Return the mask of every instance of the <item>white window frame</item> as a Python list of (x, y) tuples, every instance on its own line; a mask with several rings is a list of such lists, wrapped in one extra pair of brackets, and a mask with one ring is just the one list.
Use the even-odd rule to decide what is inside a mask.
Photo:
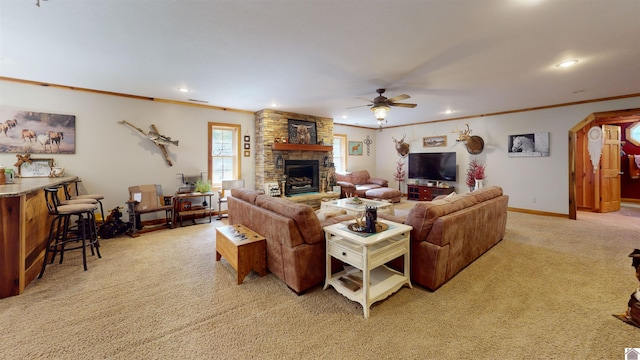
[[(214, 188), (221, 188), (221, 180), (235, 180), (239, 179), (241, 175), (240, 168), (240, 156), (241, 152), (240, 143), (241, 126), (234, 124), (218, 123), (208, 122), (208, 177)], [(215, 144), (214, 133), (215, 130), (231, 131), (233, 132), (232, 143), (226, 145), (230, 146), (231, 154), (221, 154), (220, 147)], [(214, 173), (214, 161), (221, 158), (231, 158), (232, 169), (230, 170), (232, 178), (218, 179)]]
[(343, 134), (334, 134), (333, 139), (333, 160), (335, 167), (335, 172), (347, 172), (347, 159), (346, 152), (347, 144), (347, 136)]

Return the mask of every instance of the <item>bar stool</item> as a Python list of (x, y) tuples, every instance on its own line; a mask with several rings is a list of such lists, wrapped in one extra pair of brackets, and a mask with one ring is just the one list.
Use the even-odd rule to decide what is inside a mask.
[[(106, 219), (104, 215), (103, 205), (101, 201), (105, 198), (102, 194), (86, 194), (80, 195), (79, 192), (78, 183), (82, 181), (79, 179), (75, 179), (63, 184), (65, 195), (66, 200), (91, 199), (95, 200), (99, 203), (103, 223)], [(75, 195), (71, 195), (71, 191), (69, 189), (70, 185), (75, 185)]]
[[(87, 270), (86, 255), (86, 248), (90, 247), (92, 256), (96, 254), (101, 258), (94, 213), (97, 208), (97, 203), (91, 204), (79, 202), (67, 201), (67, 205), (62, 205), (58, 197), (59, 187), (44, 188), (45, 200), (49, 213), (53, 216), (52, 220), (42, 268), (38, 278), (43, 276), (49, 257), (51, 256), (50, 263), (54, 262), (56, 254), (60, 254), (60, 263), (62, 263), (64, 252), (77, 249), (82, 249), (83, 261), (83, 266), (85, 271)], [(70, 218), (77, 216), (76, 227), (72, 226)], [(66, 247), (71, 242), (80, 243), (72, 247)]]

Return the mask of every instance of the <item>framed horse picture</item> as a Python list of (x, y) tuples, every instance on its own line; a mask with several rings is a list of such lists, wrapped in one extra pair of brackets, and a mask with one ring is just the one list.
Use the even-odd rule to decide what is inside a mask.
[(61, 154), (75, 154), (76, 134), (76, 116), (72, 115), (37, 112), (0, 106), (0, 119), (8, 119), (0, 123), (0, 153)]
[(508, 153), (509, 157), (545, 157), (550, 156), (549, 137), (549, 132), (542, 132), (538, 133), (534, 133), (514, 135), (508, 135)]

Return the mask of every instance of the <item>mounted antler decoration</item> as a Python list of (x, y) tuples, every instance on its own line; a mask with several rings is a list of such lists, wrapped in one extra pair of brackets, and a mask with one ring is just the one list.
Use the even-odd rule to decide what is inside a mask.
[(405, 140), (406, 134), (403, 134), (403, 135), (402, 139), (398, 140), (396, 140), (393, 136), (392, 139), (394, 140), (395, 144), (395, 148), (398, 153), (399, 156), (404, 157), (409, 153), (409, 144), (403, 141)]
[(459, 138), (455, 140), (458, 142), (462, 142), (467, 149), (468, 153), (474, 155), (478, 155), (483, 151), (484, 147), (484, 140), (480, 137), (476, 135), (471, 135), (472, 131), (471, 131), (468, 123), (465, 123), (467, 130), (458, 130), (457, 128), (451, 132), (453, 133), (457, 133)]

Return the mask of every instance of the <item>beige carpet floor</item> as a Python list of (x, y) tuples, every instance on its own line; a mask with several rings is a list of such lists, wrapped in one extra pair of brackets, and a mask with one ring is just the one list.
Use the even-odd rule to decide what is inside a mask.
[[(329, 288), (316, 287), (299, 297), (271, 273), (261, 278), (252, 272), (241, 285), (236, 285), (236, 273), (226, 261), (215, 262), (215, 228), (223, 222), (191, 226), (145, 234), (138, 238), (120, 237), (102, 241), (103, 259), (89, 258), (89, 270), (83, 273), (79, 251), (67, 253), (64, 263), (49, 266), (43, 278), (30, 284), (24, 294), (0, 300), (0, 359), (295, 359), (300, 358), (359, 359), (522, 359), (623, 359), (626, 347), (640, 347), (640, 330), (610, 316), (624, 311), (630, 293), (638, 286), (628, 254), (640, 245), (640, 208), (614, 214), (580, 213), (576, 220), (509, 212), (506, 238), (434, 293), (417, 286), (406, 288), (372, 307), (370, 319), (363, 319), (362, 307)], [(400, 213), (412, 204), (405, 201), (397, 208)]]

